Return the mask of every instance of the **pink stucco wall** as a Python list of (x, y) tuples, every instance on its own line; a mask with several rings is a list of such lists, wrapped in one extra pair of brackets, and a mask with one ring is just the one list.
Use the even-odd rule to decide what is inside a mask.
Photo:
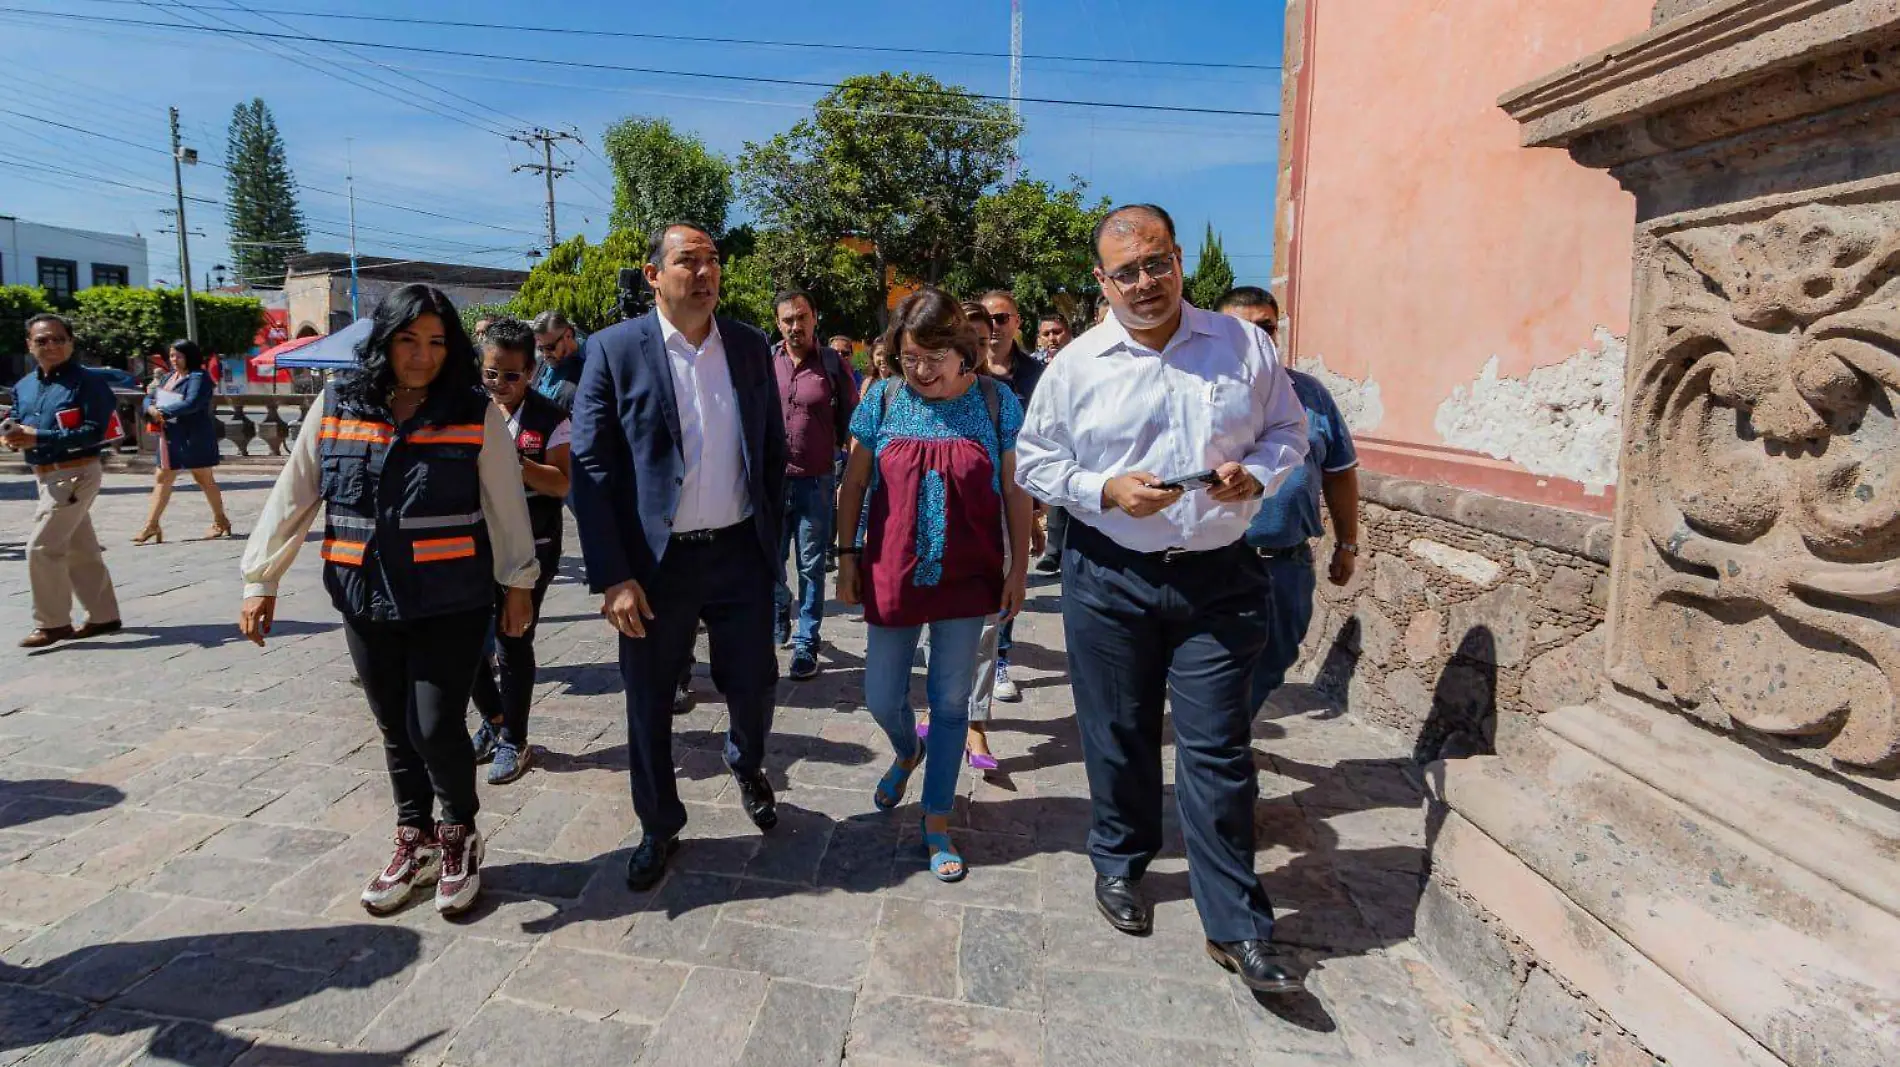
[[(1495, 104), (1503, 92), (1647, 27), (1653, 0), (1307, 0), (1312, 10), (1301, 106), (1304, 127), (1292, 165), (1303, 169), (1289, 272), (1294, 273), (1294, 359), (1320, 358), (1335, 373), (1378, 383), (1384, 415), (1370, 433), (1375, 468), (1381, 439), (1394, 454), (1423, 452), (1479, 472), (1522, 470), (1513, 462), (1447, 451), (1433, 419), (1457, 386), (1469, 386), (1494, 355), (1501, 378), (1518, 378), (1593, 346), (1596, 328), (1627, 334), (1633, 201), (1610, 177), (1577, 165), (1561, 152), (1520, 148), (1517, 127)], [(1574, 496), (1575, 484), (1519, 480), (1511, 495), (1556, 499)]]

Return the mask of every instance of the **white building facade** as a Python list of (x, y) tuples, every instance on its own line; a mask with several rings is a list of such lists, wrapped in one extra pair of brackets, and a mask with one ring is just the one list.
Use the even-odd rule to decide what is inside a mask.
[(147, 243), (143, 236), (106, 233), (34, 223), (0, 214), (0, 285), (38, 285), (56, 299), (65, 299), (80, 290), (102, 285), (144, 287), (148, 286)]

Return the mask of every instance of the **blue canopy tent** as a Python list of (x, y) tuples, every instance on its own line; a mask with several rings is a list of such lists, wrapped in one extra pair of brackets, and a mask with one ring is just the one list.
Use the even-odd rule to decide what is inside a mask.
[(286, 343), (254, 357), (253, 364), (260, 374), (271, 374), (278, 370), (292, 368), (327, 370), (347, 369), (357, 365), (356, 348), (369, 335), (373, 324), (372, 319), (364, 318), (335, 333), (314, 339), (304, 338)]

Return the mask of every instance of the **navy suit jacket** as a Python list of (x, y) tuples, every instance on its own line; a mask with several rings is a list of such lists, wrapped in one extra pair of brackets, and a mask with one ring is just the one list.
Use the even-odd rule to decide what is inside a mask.
[[(671, 535), (685, 471), (676, 391), (656, 311), (593, 334), (586, 342), (581, 379), (571, 416), (571, 497), (590, 588), (597, 593), (629, 579), (650, 587)], [(743, 440), (743, 457), (754, 528), (768, 561), (779, 548), (787, 448), (769, 341), (758, 329), (721, 317), (716, 322), (728, 360)]]

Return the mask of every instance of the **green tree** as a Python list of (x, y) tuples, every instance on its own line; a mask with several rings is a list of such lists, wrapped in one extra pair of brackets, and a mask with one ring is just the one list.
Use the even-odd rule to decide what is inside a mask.
[(288, 257), (306, 250), (307, 228), (296, 198), (294, 180), (287, 162), (285, 148), (268, 107), (260, 97), (234, 108), (227, 137), (227, 217), (233, 261), (239, 278), (247, 285), (282, 287)]
[(45, 291), (38, 286), (6, 285), (0, 287), (0, 355), (16, 355), (26, 353), (25, 321), (34, 315), (52, 311), (53, 307)]
[[(72, 318), (81, 350), (110, 365), (124, 366), (151, 345), (165, 345), (185, 335), (184, 297), (181, 289), (156, 290), (115, 287), (93, 287), (76, 292)], [(263, 322), (262, 302), (253, 298), (195, 295), (193, 300), (198, 322), (200, 343), (206, 352), (228, 358), (246, 354), (254, 347), (256, 334)]]
[(1194, 306), (1212, 311), (1220, 297), (1233, 287), (1235, 277), (1232, 267), (1224, 253), (1222, 242), (1209, 223), (1206, 229), (1196, 269), (1186, 282), (1186, 297)]
[(558, 245), (533, 269), (510, 305), (514, 314), (526, 320), (543, 311), (558, 310), (583, 331), (593, 332), (617, 321), (618, 271), (624, 267), (639, 267), (645, 259), (645, 237), (637, 231), (615, 230), (597, 245), (589, 245), (584, 236), (577, 236)]
[(775, 330), (775, 313), (773, 299), (777, 291), (769, 266), (760, 255), (753, 253), (733, 256), (727, 259), (722, 274), (721, 299), (716, 313), (754, 326), (770, 335)]
[(883, 73), (850, 77), (818, 102), (812, 115), (763, 144), (748, 143), (738, 165), (740, 190), (766, 235), (777, 235), (775, 269), (795, 269), (802, 280), (822, 273), (837, 261), (831, 250), (849, 236), (866, 241), (876, 321), (883, 322), (890, 286), (901, 279), (937, 284), (967, 261), (976, 236), (978, 200), (1000, 180), (1020, 127), (1005, 105), (983, 100), (923, 73)]
[(614, 174), (614, 201), (610, 228), (644, 233), (667, 221), (690, 221), (706, 227), (716, 239), (723, 234), (732, 194), (731, 168), (724, 158), (711, 151), (698, 136), (678, 131), (664, 118), (629, 117), (609, 127), (602, 141)]
[(1098, 288), (1091, 273), (1093, 262), (1089, 241), (1094, 227), (1111, 207), (1105, 198), (1091, 205), (1084, 199), (1088, 183), (1073, 175), (1064, 189), (1026, 176), (985, 196), (977, 203), (975, 241), (967, 280), (959, 279), (959, 291), (970, 292), (1001, 286), (1014, 292), (1029, 329), (1033, 330), (1035, 315), (1050, 309), (1074, 318)]

